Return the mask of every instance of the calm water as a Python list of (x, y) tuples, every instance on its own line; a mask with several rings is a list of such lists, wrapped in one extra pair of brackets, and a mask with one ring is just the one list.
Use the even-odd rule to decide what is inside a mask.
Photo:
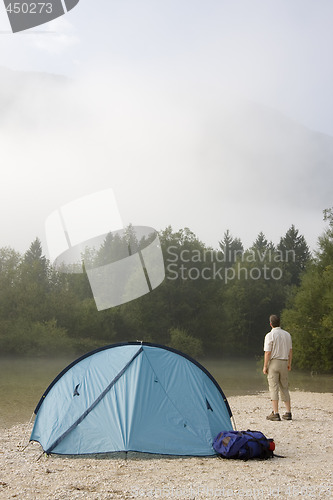
[[(42, 394), (58, 373), (74, 359), (54, 358), (55, 359), (0, 359), (0, 427), (5, 427), (19, 423), (29, 421)], [(225, 360), (221, 361), (201, 360), (202, 364), (217, 380), (227, 397), (235, 395), (253, 394), (267, 390), (266, 378), (262, 373), (261, 368), (262, 364), (252, 360)], [(333, 376), (314, 375), (293, 371), (290, 374), (290, 390), (296, 390), (319, 392), (333, 392)]]

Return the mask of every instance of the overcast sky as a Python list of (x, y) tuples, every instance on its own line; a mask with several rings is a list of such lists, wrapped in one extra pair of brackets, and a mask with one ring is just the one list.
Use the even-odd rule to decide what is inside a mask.
[(159, 230), (170, 224), (176, 229), (188, 226), (206, 243), (216, 247), (226, 228), (250, 246), (261, 229), (274, 244), (294, 223), (313, 248), (323, 229), (322, 210), (332, 205), (333, 101), (332, 29), (333, 3), (329, 0), (270, 0), (252, 1), (222, 0), (146, 1), (81, 0), (73, 10), (63, 17), (27, 32), (12, 34), (4, 7), (0, 8), (0, 66), (19, 72), (41, 72), (66, 76), (68, 80), (48, 79), (17, 86), (17, 81), (26, 82), (24, 75), (14, 73), (0, 82), (0, 102), (6, 104), (0, 122), (1, 160), (0, 247), (7, 245), (23, 252), (37, 235), (44, 242), (44, 221), (50, 212), (78, 197), (108, 187), (113, 188), (124, 223), (151, 225)]

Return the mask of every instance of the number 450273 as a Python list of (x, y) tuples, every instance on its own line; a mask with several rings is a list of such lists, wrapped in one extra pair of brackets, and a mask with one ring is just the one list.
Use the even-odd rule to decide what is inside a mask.
[(44, 13), (48, 14), (52, 13), (52, 3), (48, 3), (40, 2), (37, 3), (33, 2), (30, 3), (26, 2), (21, 3), (19, 2), (9, 3), (6, 9), (8, 13), (15, 14), (39, 14)]

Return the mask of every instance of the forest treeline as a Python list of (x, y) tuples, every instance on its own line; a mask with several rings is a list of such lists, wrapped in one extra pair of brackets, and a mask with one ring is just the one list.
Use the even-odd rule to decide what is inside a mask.
[[(261, 231), (250, 248), (244, 248), (241, 239), (232, 236), (227, 229), (217, 249), (207, 248), (188, 227), (175, 232), (170, 226), (159, 233), (166, 274), (163, 283), (151, 292), (137, 299), (115, 307), (98, 312), (85, 270), (80, 273), (62, 272), (46, 259), (39, 238), (35, 240), (23, 255), (11, 248), (0, 248), (0, 355), (16, 355), (35, 356), (61, 354), (77, 355), (107, 344), (131, 340), (140, 340), (172, 346), (195, 357), (210, 356), (262, 356), (264, 335), (270, 330), (268, 319), (271, 312), (282, 316), (282, 326), (292, 333), (295, 365), (302, 369), (320, 372), (333, 372), (333, 208), (323, 211), (328, 228), (318, 241), (318, 248), (312, 255), (304, 238), (293, 224), (276, 246), (268, 241)], [(104, 257), (110, 244), (116, 245), (109, 234), (103, 246)], [(116, 244), (128, 245), (129, 229)], [(98, 261), (100, 255), (91, 256)]]

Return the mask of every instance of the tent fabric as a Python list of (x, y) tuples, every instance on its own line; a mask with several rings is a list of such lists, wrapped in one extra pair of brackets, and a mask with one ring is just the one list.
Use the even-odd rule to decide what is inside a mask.
[(232, 430), (230, 407), (219, 385), (204, 367), (188, 356), (168, 347), (142, 342), (130, 342), (107, 346), (87, 354), (71, 364), (60, 373), (45, 391), (35, 410), (36, 417), (30, 440), (39, 442), (46, 453), (75, 454), (106, 453), (120, 451), (134, 451), (160, 454), (206, 456), (217, 454), (211, 445), (218, 432)]

